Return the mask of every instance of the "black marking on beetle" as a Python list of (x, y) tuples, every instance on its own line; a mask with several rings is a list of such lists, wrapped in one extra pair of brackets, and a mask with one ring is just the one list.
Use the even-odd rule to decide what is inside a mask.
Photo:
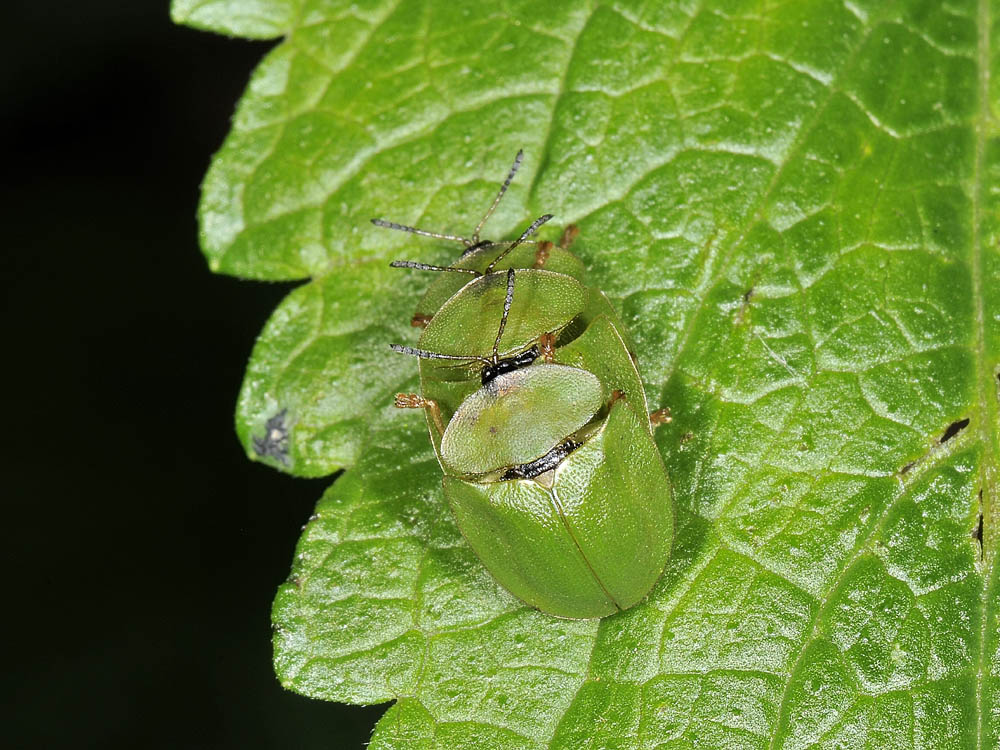
[(950, 440), (969, 425), (970, 419), (965, 417), (964, 419), (956, 421), (950, 424), (940, 439), (939, 442), (943, 444)]
[(254, 450), (258, 456), (274, 458), (286, 466), (290, 464), (288, 453), (288, 444), (289, 428), (286, 420), (287, 408), (282, 410), (267, 420), (263, 437), (252, 436)]
[(900, 475), (904, 475), (910, 471), (916, 464), (916, 461), (911, 461), (902, 467), (899, 472)]
[(571, 439), (559, 444), (542, 457), (531, 462), (515, 466), (509, 469), (501, 476), (501, 480), (530, 479), (537, 477), (545, 472), (555, 468), (573, 451), (583, 444)]
[(527, 366), (533, 363), (540, 355), (539, 349), (534, 345), (531, 349), (514, 356), (501, 359), (497, 362), (486, 365), (481, 372), (481, 383), (484, 387), (501, 375)]

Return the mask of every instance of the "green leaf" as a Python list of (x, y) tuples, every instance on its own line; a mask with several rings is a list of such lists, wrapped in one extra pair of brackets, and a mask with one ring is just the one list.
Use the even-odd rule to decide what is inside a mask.
[(300, 0), (173, 0), (171, 6), (171, 17), (173, 22), (228, 35), (259, 39), (268, 39), (280, 36), (292, 28), (301, 4)]
[[(351, 703), (395, 702), (376, 727), (372, 748), (991, 748), (1000, 745), (1000, 625), (996, 610), (1000, 423), (1000, 146), (996, 118), (1000, 89), (1000, 5), (988, 2), (754, 2), (482, 3), (468, 0), (175, 2), (173, 16), (189, 24), (247, 36), (286, 35), (258, 68), (206, 179), (201, 210), (202, 244), (212, 270), (253, 279), (304, 279), (276, 311), (255, 348), (238, 406), (238, 430), (249, 454), (298, 475), (318, 475), (349, 467), (328, 489), (302, 535), (291, 577), (274, 602), (275, 664), (281, 683), (306, 695)], [(390, 407), (394, 391), (415, 388), (416, 367), (386, 347), (416, 340), (408, 321), (428, 278), (385, 268), (392, 257), (445, 263), (457, 248), (371, 227), (373, 215), (456, 233), (471, 230), (520, 146), (526, 164), (488, 230), (493, 238), (509, 237), (542, 211), (557, 214), (547, 238), (572, 221), (582, 229), (575, 251), (619, 307), (634, 337), (651, 405), (670, 405), (675, 421), (656, 436), (674, 482), (679, 524), (669, 567), (645, 604), (601, 621), (564, 621), (529, 610), (499, 588), (463, 542), (444, 502), (422, 416)]]

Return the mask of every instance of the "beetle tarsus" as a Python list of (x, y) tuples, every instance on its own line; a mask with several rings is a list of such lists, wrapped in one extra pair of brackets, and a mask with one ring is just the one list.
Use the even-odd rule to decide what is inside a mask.
[(398, 393), (395, 397), (394, 405), (398, 408), (426, 408), (430, 413), (433, 421), (440, 434), (444, 434), (444, 427), (439, 406), (435, 400), (427, 399), (415, 393)]
[(555, 360), (554, 354), (555, 346), (555, 336), (551, 333), (544, 333), (539, 339), (539, 350), (546, 364), (553, 364)]
[(425, 405), (425, 399), (414, 393), (397, 393), (395, 397), (395, 401), (394, 405), (398, 408), (423, 408)]
[(560, 238), (558, 246), (562, 249), (569, 249), (579, 234), (579, 227), (573, 224), (571, 224), (566, 226)]
[(672, 416), (669, 407), (664, 407), (650, 413), (649, 417), (651, 426), (654, 428), (670, 423), (672, 420)]
[(533, 266), (536, 269), (541, 269), (543, 267), (550, 256), (551, 251), (553, 247), (553, 243), (549, 241), (544, 241), (539, 243), (535, 254), (535, 260)]

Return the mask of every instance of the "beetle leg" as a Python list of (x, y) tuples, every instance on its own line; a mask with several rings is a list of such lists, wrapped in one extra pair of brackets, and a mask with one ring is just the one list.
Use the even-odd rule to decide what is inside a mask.
[(561, 236), (559, 243), (559, 247), (562, 249), (567, 249), (572, 245), (579, 233), (579, 229), (575, 224), (571, 224), (566, 226)]
[(551, 333), (544, 333), (539, 339), (539, 348), (542, 356), (547, 364), (552, 364), (555, 360), (554, 354), (555, 344), (555, 336)]
[[(658, 427), (672, 422), (672, 416), (669, 407), (665, 407), (654, 411), (649, 414), (650, 425), (654, 429)], [(609, 403), (609, 410), (617, 401), (625, 399), (625, 394), (620, 390), (616, 389), (612, 391)]]
[(651, 426), (654, 428), (670, 423), (672, 419), (671, 413), (669, 407), (664, 407), (650, 413), (649, 417)]
[(543, 241), (538, 244), (535, 255), (535, 261), (533, 266), (536, 270), (542, 268), (548, 259), (554, 243), (547, 241)]
[(395, 395), (395, 406), (398, 408), (426, 408), (430, 413), (433, 421), (441, 436), (444, 432), (444, 428), (442, 419), (440, 409), (436, 401), (425, 398), (417, 394), (411, 393), (400, 393)]
[(431, 316), (426, 315), (418, 313), (412, 317), (411, 322), (411, 326), (415, 327), (424, 328), (428, 325), (431, 319)]

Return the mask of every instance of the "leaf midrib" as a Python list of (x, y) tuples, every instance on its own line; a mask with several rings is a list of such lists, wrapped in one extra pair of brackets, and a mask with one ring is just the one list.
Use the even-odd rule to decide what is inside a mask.
[(976, 682), (976, 746), (982, 749), (984, 745), (985, 722), (988, 711), (984, 704), (983, 685), (986, 669), (990, 590), (992, 565), (996, 535), (993, 531), (993, 506), (996, 499), (996, 468), (1000, 453), (995, 430), (989, 428), (998, 424), (996, 398), (990, 398), (993, 382), (987, 354), (981, 230), (984, 168), (987, 143), (993, 123), (990, 102), (990, 34), (992, 27), (989, 0), (979, 0), (977, 10), (978, 111), (976, 121), (976, 145), (972, 189), (972, 287), (976, 336), (977, 391), (979, 416), (977, 430), (983, 449), (980, 477), (981, 504), (979, 509), (983, 516), (981, 573), (984, 581), (980, 594), (980, 620)]

